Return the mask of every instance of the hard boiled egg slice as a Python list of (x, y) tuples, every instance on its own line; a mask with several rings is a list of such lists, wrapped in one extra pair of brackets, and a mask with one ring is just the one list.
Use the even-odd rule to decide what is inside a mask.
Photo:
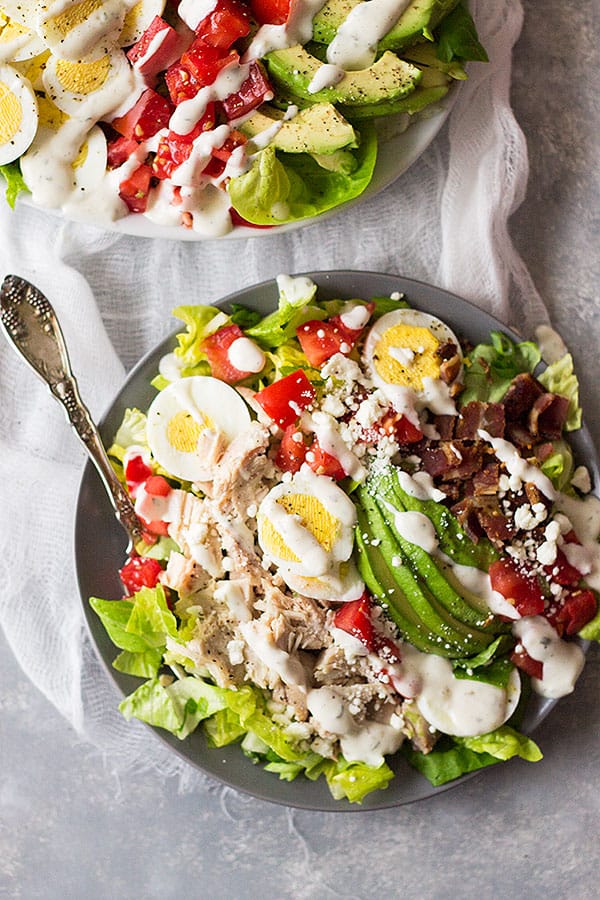
[(33, 140), (37, 129), (38, 119), (38, 110), (36, 97), (30, 83), (13, 68), (4, 64), (0, 69), (0, 165), (6, 164), (15, 160), (25, 152)]
[(166, 0), (135, 0), (126, 14), (119, 41), (120, 46), (126, 47), (136, 42), (151, 23), (155, 16), (162, 16), (166, 4)]
[[(438, 384), (443, 360), (437, 352), (446, 341), (455, 345), (457, 354), (462, 358), (458, 339), (447, 325), (435, 316), (413, 309), (400, 309), (386, 314), (377, 321), (370, 331), (365, 342), (364, 356), (375, 384), (380, 387), (392, 403), (409, 390), (418, 399), (430, 406), (432, 388), (435, 384), (435, 392), (440, 392)], [(447, 395), (447, 390), (441, 389), (441, 395)]]
[(16, 62), (31, 58), (45, 51), (45, 45), (35, 32), (18, 21), (11, 19), (0, 10), (0, 60)]
[(245, 403), (235, 389), (221, 381), (209, 376), (192, 376), (174, 381), (157, 395), (148, 411), (146, 432), (148, 443), (154, 457), (160, 465), (175, 477), (192, 482), (210, 480), (213, 471), (207, 466), (202, 448), (220, 432), (227, 443), (250, 425), (250, 413)]
[(0, 5), (2, 12), (13, 20), (35, 31), (42, 0), (1, 0)]
[(130, 2), (119, 0), (55, 0), (41, 6), (38, 22), (38, 31), (52, 53), (65, 60), (78, 61), (87, 57), (91, 59), (101, 58), (111, 49), (118, 46), (119, 38)]
[(72, 164), (74, 175), (74, 185), (76, 190), (80, 192), (93, 190), (100, 184), (105, 175), (107, 163), (107, 142), (103, 130), (98, 126), (94, 126), (91, 130), (81, 147), (78, 155)]
[(346, 562), (352, 553), (356, 515), (353, 503), (340, 487), (330, 478), (316, 475), (305, 465), (291, 480), (279, 483), (269, 492), (260, 505), (257, 517), (259, 543), (265, 555), (277, 565), (284, 580), (289, 576), (318, 580), (339, 573), (339, 563)]
[(358, 599), (365, 590), (365, 585), (351, 559), (341, 563), (332, 573), (317, 578), (295, 575), (287, 571), (280, 573), (290, 589), (313, 599), (345, 602)]
[(52, 56), (48, 59), (42, 78), (46, 93), (59, 109), (71, 116), (79, 118), (101, 119), (120, 105), (130, 95), (134, 85), (134, 77), (126, 57), (121, 50), (116, 50), (97, 59), (89, 59), (79, 62), (74, 62)]

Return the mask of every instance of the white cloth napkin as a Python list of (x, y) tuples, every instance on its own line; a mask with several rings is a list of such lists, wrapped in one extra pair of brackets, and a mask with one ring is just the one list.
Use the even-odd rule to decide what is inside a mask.
[[(94, 416), (102, 415), (131, 365), (175, 326), (169, 311), (180, 303), (211, 302), (232, 291), (279, 274), (338, 268), (389, 272), (428, 281), (461, 295), (527, 333), (548, 315), (508, 235), (507, 219), (523, 199), (528, 173), (525, 141), (511, 111), (509, 96), (512, 48), (522, 27), (522, 7), (519, 0), (473, 1), (472, 7), (482, 41), (490, 53), (490, 64), (473, 64), (444, 130), (413, 167), (383, 193), (316, 225), (282, 235), (192, 244), (118, 236), (73, 223), (20, 204), (13, 213), (1, 202), (0, 278), (11, 272), (31, 280), (50, 298), (62, 324), (81, 392)], [(0, 584), (0, 624), (23, 670), (83, 738), (89, 739), (118, 771), (156, 766), (163, 774), (179, 773), (187, 785), (197, 785), (203, 777), (169, 751), (138, 722), (125, 723), (117, 711), (119, 695), (101, 666), (87, 637), (73, 566), (73, 515), (84, 455), (59, 406), (5, 342), (0, 342)]]

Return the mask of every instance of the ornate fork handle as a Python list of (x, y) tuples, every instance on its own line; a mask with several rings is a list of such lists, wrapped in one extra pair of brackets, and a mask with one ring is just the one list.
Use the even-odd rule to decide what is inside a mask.
[(7, 337), (13, 346), (49, 388), (51, 393), (62, 405), (69, 421), (96, 467), (104, 484), (118, 519), (129, 536), (129, 551), (141, 539), (143, 530), (128, 494), (116, 476), (105, 450), (98, 429), (80, 395), (77, 382), (72, 372), (64, 340), (56, 314), (46, 297), (35, 287), (23, 279), (10, 274), (5, 278), (0, 291), (0, 322)]

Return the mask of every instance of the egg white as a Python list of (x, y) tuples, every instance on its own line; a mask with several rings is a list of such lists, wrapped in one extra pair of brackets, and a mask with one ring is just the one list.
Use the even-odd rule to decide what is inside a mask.
[(38, 110), (36, 97), (30, 82), (9, 65), (1, 65), (0, 70), (0, 165), (10, 163), (22, 155), (31, 144), (36, 134), (38, 119)]
[(44, 88), (49, 97), (59, 109), (71, 116), (79, 118), (102, 119), (118, 107), (126, 98), (130, 97), (135, 83), (134, 76), (124, 53), (120, 50), (115, 50), (100, 59), (88, 58), (75, 63), (52, 56), (48, 60), (42, 76)]
[(135, 43), (142, 35), (151, 23), (155, 16), (162, 16), (166, 4), (166, 0), (133, 0), (129, 5), (130, 7), (125, 17), (119, 40), (120, 46), (125, 47)]
[(117, 47), (130, 0), (126, 3), (121, 0), (56, 0), (47, 4), (41, 5), (37, 24), (38, 32), (52, 53), (64, 60), (77, 61), (84, 59), (99, 59), (112, 49)]
[[(178, 478), (192, 482), (209, 480), (213, 473), (202, 454), (202, 444), (210, 435), (220, 431), (227, 444), (250, 425), (250, 413), (245, 403), (235, 389), (223, 382), (210, 376), (190, 376), (173, 382), (158, 394), (148, 410), (146, 432), (148, 444), (155, 459), (164, 469)], [(178, 448), (173, 433), (177, 418), (188, 415), (197, 426), (197, 435), (193, 434), (187, 449)]]

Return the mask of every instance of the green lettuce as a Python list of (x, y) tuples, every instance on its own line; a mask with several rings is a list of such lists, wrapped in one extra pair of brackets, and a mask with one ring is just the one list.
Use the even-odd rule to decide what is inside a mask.
[[(256, 341), (264, 350), (273, 351), (295, 338), (297, 327), (309, 320), (326, 318), (326, 312), (313, 302), (316, 292), (316, 285), (309, 279), (300, 276), (279, 281), (279, 291), (278, 308), (264, 318), (256, 325), (247, 329), (246, 333), (248, 337)], [(297, 343), (295, 347), (299, 350)], [(305, 362), (306, 358), (302, 355)]]
[(113, 442), (108, 451), (109, 455), (122, 462), (127, 449), (132, 446), (139, 446), (149, 450), (146, 433), (147, 416), (137, 408), (126, 408), (123, 419), (114, 437)]
[(600, 607), (594, 618), (583, 627), (579, 633), (579, 636), (584, 639), (594, 641), (600, 643)]
[(374, 128), (370, 125), (361, 126), (361, 140), (359, 148), (354, 152), (358, 165), (352, 173), (331, 171), (322, 167), (308, 154), (288, 154), (277, 152), (271, 144), (258, 153), (249, 172), (230, 180), (228, 190), (232, 206), (247, 221), (260, 225), (277, 225), (317, 216), (361, 195), (371, 181), (377, 156), (377, 141)]
[(541, 464), (541, 470), (550, 479), (557, 490), (566, 492), (573, 493), (573, 489), (570, 485), (574, 470), (574, 464), (573, 453), (567, 442), (563, 440), (554, 442), (553, 451), (549, 457)]
[(490, 335), (491, 344), (478, 344), (465, 358), (464, 390), (460, 398), (462, 406), (473, 400), (497, 402), (502, 400), (513, 378), (517, 375), (524, 372), (532, 373), (542, 358), (538, 345), (529, 341), (517, 343), (503, 333), (494, 330)]
[(211, 375), (210, 368), (206, 354), (201, 346), (205, 339), (219, 329), (229, 324), (231, 320), (229, 316), (221, 310), (215, 307), (207, 305), (186, 305), (177, 307), (172, 311), (172, 315), (182, 320), (187, 325), (187, 330), (177, 335), (178, 345), (173, 352), (182, 366), (181, 375), (185, 376), (199, 374)]
[(16, 200), (19, 194), (24, 192), (28, 192), (28, 188), (22, 176), (20, 166), (18, 160), (14, 162), (0, 166), (0, 174), (5, 179), (6, 185), (5, 194), (6, 200), (10, 207), (14, 208)]
[(543, 757), (536, 744), (530, 739), (516, 731), (506, 724), (494, 731), (482, 736), (472, 737), (442, 737), (433, 751), (425, 755), (404, 744), (402, 751), (409, 763), (421, 773), (433, 786), (439, 786), (454, 780), (464, 775), (509, 759), (516, 756), (531, 762), (539, 761)]
[(476, 28), (473, 19), (465, 5), (460, 4), (447, 16), (441, 22), (438, 29), (438, 56), (440, 60), (448, 63), (455, 59), (487, 62), (489, 58), (486, 51), (479, 41)]
[(573, 360), (571, 354), (567, 353), (561, 358), (547, 367), (545, 371), (537, 378), (550, 393), (554, 393), (569, 399), (569, 404), (565, 426), (566, 431), (576, 430), (581, 427), (582, 417), (582, 412), (579, 402), (579, 387), (578, 380), (573, 368)]
[(195, 730), (199, 723), (226, 706), (226, 690), (207, 683), (197, 677), (189, 676), (165, 685), (158, 677), (144, 683), (135, 691), (121, 702), (119, 709), (127, 721), (134, 717), (151, 725), (165, 729), (182, 740)]

